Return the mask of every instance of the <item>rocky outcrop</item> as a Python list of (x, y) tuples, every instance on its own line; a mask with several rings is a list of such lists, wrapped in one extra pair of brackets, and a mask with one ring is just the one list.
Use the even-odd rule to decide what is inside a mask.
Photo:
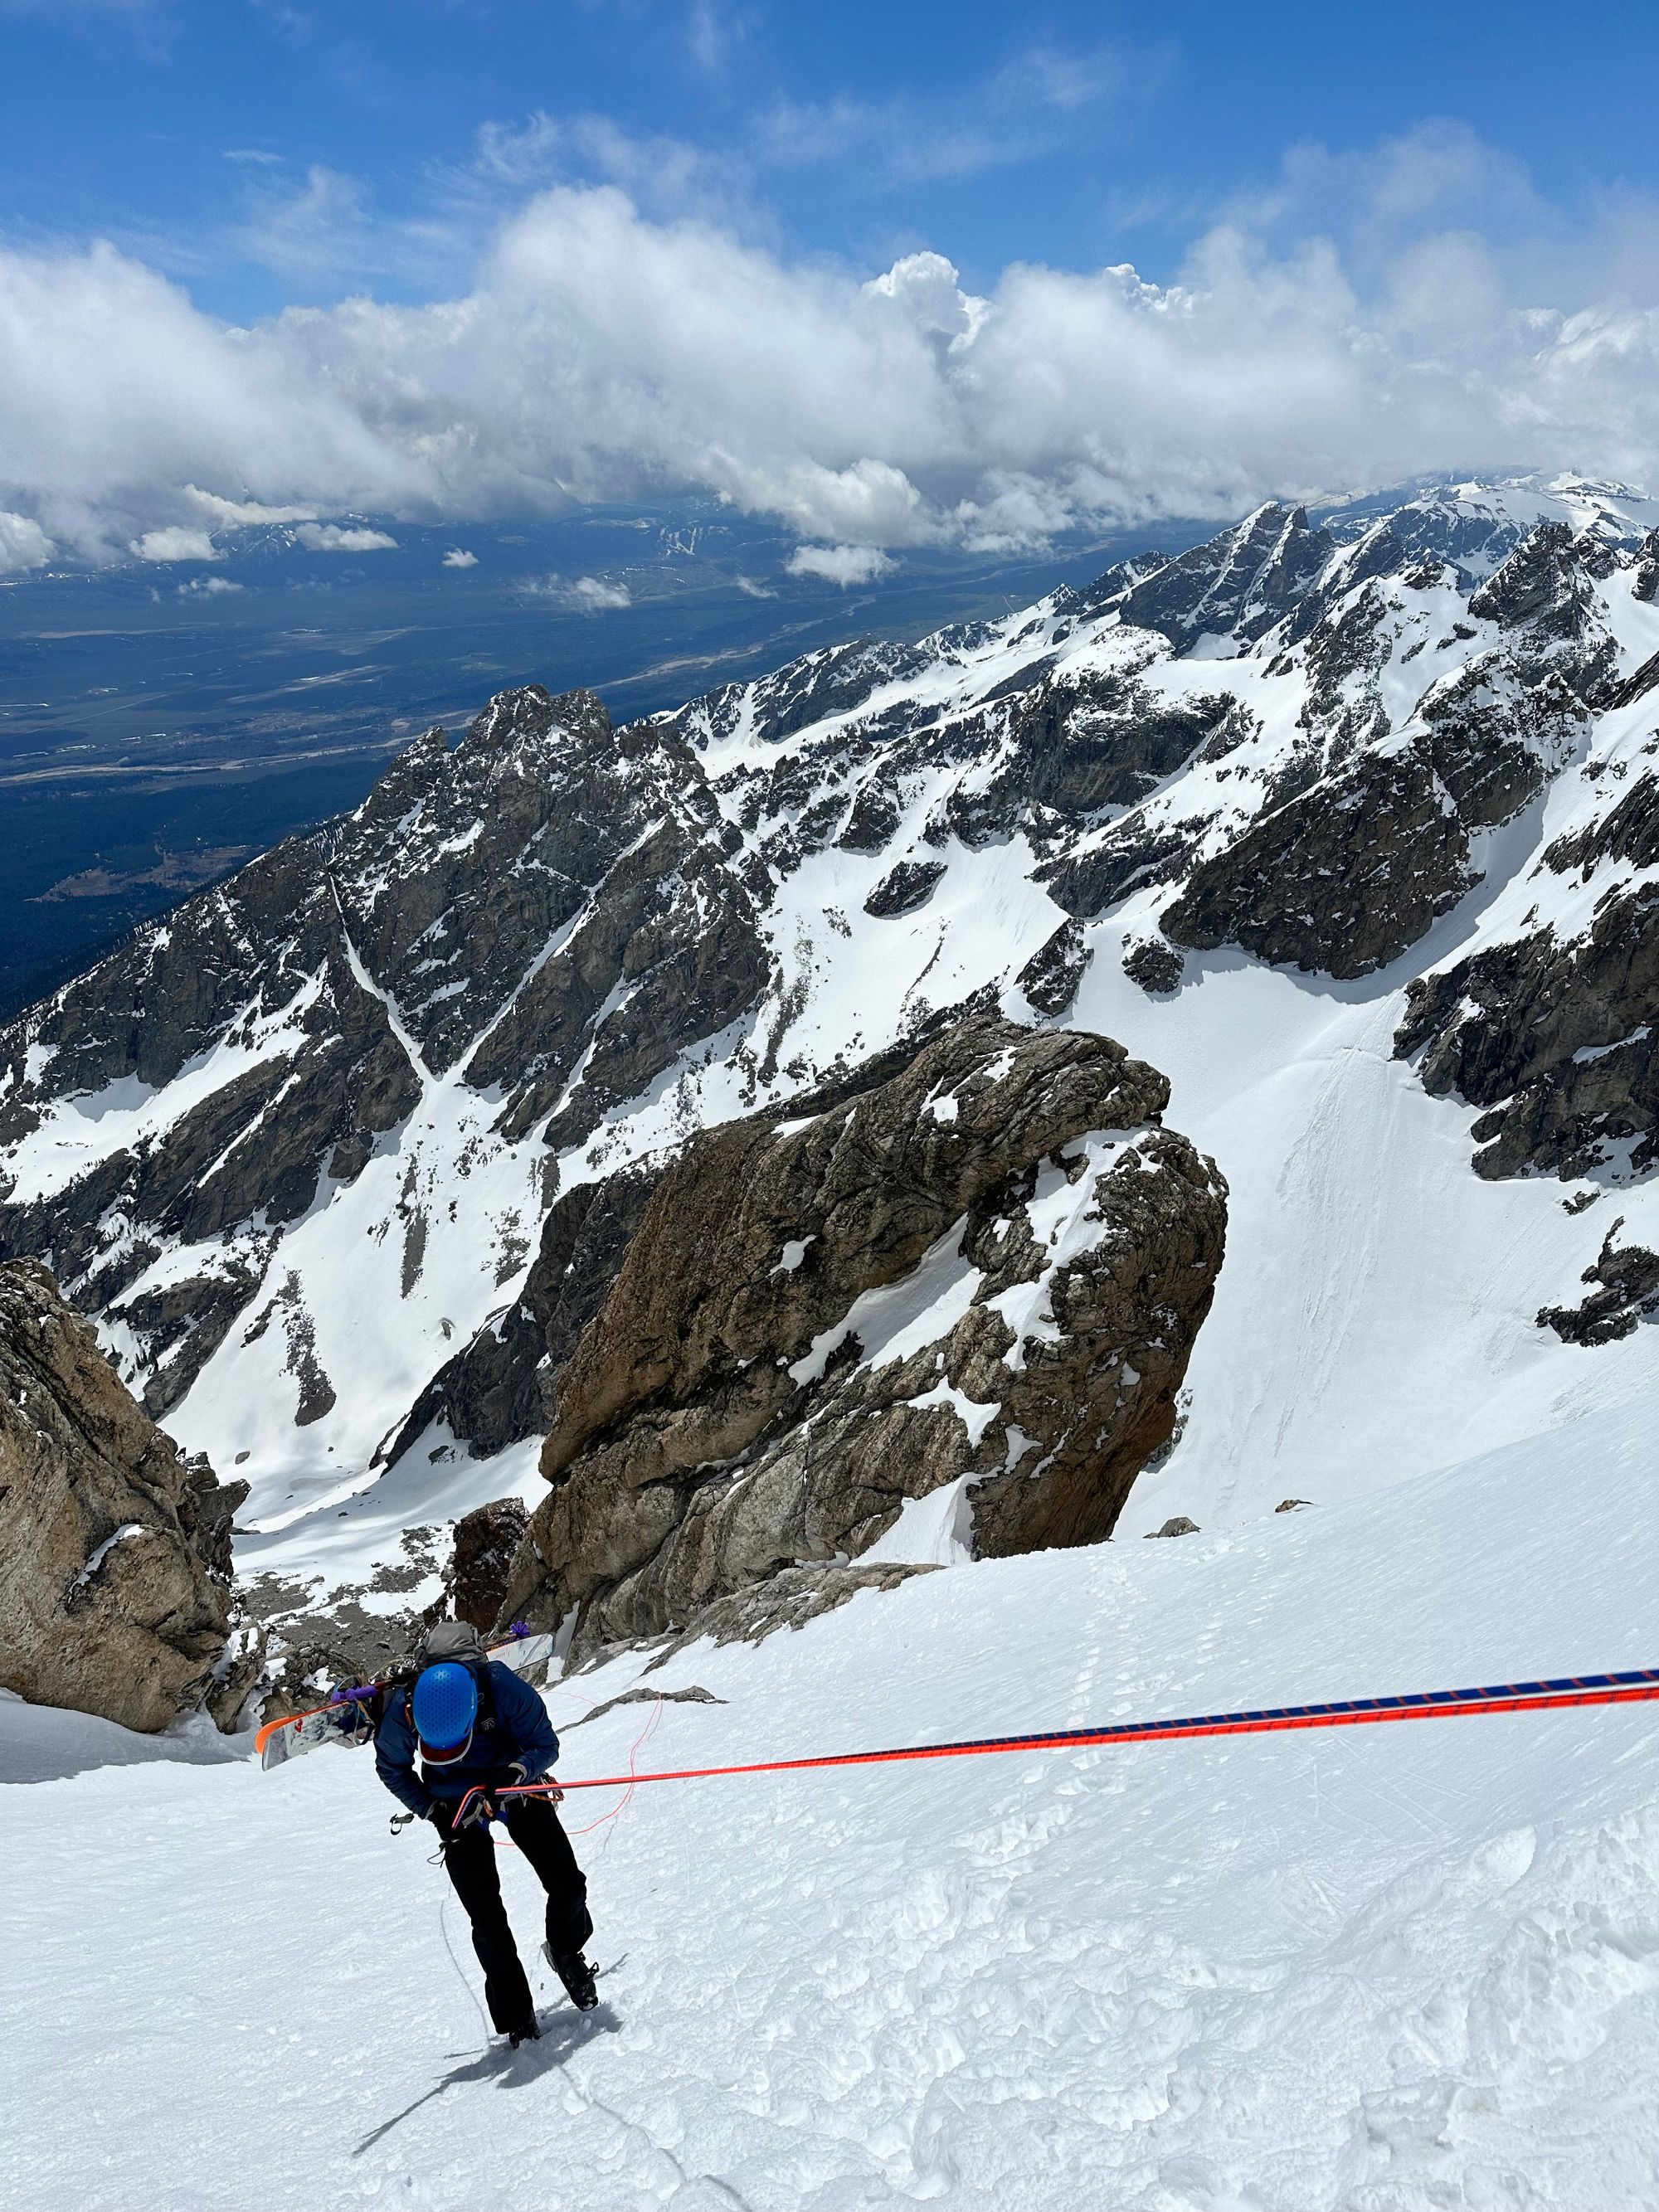
[(1474, 1171), (1488, 1180), (1543, 1170), (1566, 1179), (1602, 1169), (1626, 1178), (1644, 1174), (1659, 1158), (1659, 883), (1642, 882), (1604, 899), (1583, 937), (1561, 941), (1550, 927), (1489, 948), (1408, 986), (1407, 1013), (1395, 1037), (1397, 1055), (1420, 1054), (1419, 1077), (1432, 1095), (1453, 1095), (1487, 1109), (1473, 1125)]
[(893, 1527), (904, 1506), (956, 1483), (955, 1540), (980, 1557), (1097, 1540), (1109, 1534), (1136, 1473), (1172, 1432), (1176, 1395), (1222, 1258), (1225, 1188), (1212, 1165), (1158, 1122), (1168, 1085), (1108, 1039), (1075, 1031), (1031, 1032), (991, 1016), (964, 1020), (918, 1051), (906, 1067), (803, 1122), (757, 1118), (700, 1133), (657, 1183), (611, 1289), (562, 1375), (542, 1468), (552, 1493), (537, 1510), (503, 1612), (544, 1626), (580, 1608), (574, 1648), (685, 1629), (708, 1609), (795, 1569), (844, 1567)]
[[(1233, 942), (1261, 958), (1348, 980), (1372, 972), (1402, 955), (1481, 878), (1474, 837), (1512, 819), (1574, 756), (1605, 693), (1617, 648), (1599, 613), (1590, 572), (1565, 526), (1550, 523), (1531, 532), (1468, 601), (1469, 613), (1490, 626), (1488, 645), (1469, 624), (1458, 624), (1436, 649), (1470, 641), (1477, 649), (1423, 689), (1408, 723), (1396, 729), (1382, 698), (1382, 677), (1410, 629), (1409, 594), (1439, 580), (1437, 563), (1384, 586), (1373, 578), (1353, 588), (1377, 538), (1335, 568), (1326, 607), (1302, 643), (1309, 689), (1301, 719), (1307, 738), (1281, 765), (1253, 818), (1196, 861), (1161, 922), (1173, 943), (1206, 950)], [(1431, 642), (1425, 633), (1400, 654), (1401, 665)], [(1273, 665), (1285, 673), (1294, 663), (1283, 654)]]
[(234, 1623), (230, 1560), (231, 1520), (246, 1486), (219, 1484), (205, 1462), (187, 1461), (135, 1403), (99, 1350), (91, 1326), (63, 1301), (47, 1270), (34, 1262), (0, 1263), (0, 1684), (34, 1703), (72, 1707), (150, 1733), (204, 1707), (222, 1730), (231, 1729), (261, 1672), (261, 1646)]
[(897, 918), (925, 905), (946, 872), (944, 863), (908, 859), (900, 861), (864, 901), (864, 911), (873, 918)]
[(1366, 974), (1399, 955), (1463, 895), (1472, 880), (1466, 828), (1447, 804), (1427, 763), (1414, 750), (1360, 758), (1334, 789), (1322, 784), (1258, 820), (1231, 845), (1193, 869), (1181, 893), (1160, 917), (1164, 931), (1176, 945), (1206, 950), (1234, 941), (1258, 957), (1346, 978)]
[[(1474, 1125), (1476, 1171), (1489, 1179), (1539, 1170), (1571, 1177), (1599, 1170), (1620, 1181), (1645, 1174), (1659, 1158), (1659, 885), (1644, 876), (1659, 862), (1659, 775), (1644, 768), (1613, 799), (1547, 848), (1534, 876), (1576, 878), (1575, 901), (1589, 917), (1575, 934), (1547, 926), (1494, 945), (1407, 986), (1407, 1010), (1395, 1042), (1401, 1056), (1418, 1054), (1425, 1088), (1488, 1109)], [(1613, 777), (1628, 777), (1627, 760), (1612, 762)], [(1612, 776), (1595, 788), (1618, 792)]]
[(1093, 956), (1079, 921), (1069, 917), (1046, 941), (1016, 977), (1016, 984), (1035, 1012), (1055, 1018), (1072, 1005)]
[(1206, 950), (1234, 941), (1259, 957), (1346, 979), (1367, 974), (1400, 957), (1480, 878), (1472, 848), (1473, 833), (1510, 821), (1565, 763), (1587, 716), (1581, 702), (1552, 678), (1524, 696), (1478, 663), (1429, 692), (1419, 707), (1419, 727), (1397, 742), (1363, 751), (1347, 766), (1262, 814), (1232, 842), (1192, 869), (1180, 894), (1162, 915), (1162, 928), (1175, 943)]
[(1150, 822), (1145, 810), (1137, 808), (1066, 856), (1046, 865), (1040, 878), (1057, 905), (1073, 916), (1085, 920), (1103, 914), (1139, 887), (1175, 880), (1184, 873), (1207, 825), (1203, 821), (1172, 825)]
[(1126, 945), (1121, 963), (1125, 975), (1149, 996), (1168, 996), (1178, 989), (1183, 978), (1185, 963), (1180, 953), (1168, 944), (1154, 939), (1135, 939)]
[(1139, 801), (1209, 742), (1237, 711), (1225, 691), (1171, 701), (1161, 698), (1131, 672), (1086, 672), (1045, 680), (1012, 699), (1007, 714), (1007, 757), (988, 793), (998, 824), (1006, 830), (1033, 808), (1074, 821)]
[(1565, 1342), (1587, 1346), (1617, 1341), (1632, 1334), (1640, 1322), (1659, 1316), (1659, 1254), (1637, 1244), (1615, 1249), (1613, 1241), (1624, 1224), (1622, 1216), (1609, 1226), (1597, 1259), (1581, 1278), (1586, 1285), (1599, 1285), (1575, 1308), (1555, 1307), (1540, 1310), (1537, 1316), (1538, 1326), (1549, 1328)]
[(1659, 775), (1650, 770), (1640, 775), (1610, 808), (1575, 833), (1559, 837), (1547, 848), (1544, 857), (1548, 866), (1559, 876), (1581, 872), (1586, 882), (1603, 861), (1621, 861), (1640, 869), (1659, 865)]
[(454, 1618), (485, 1632), (492, 1627), (506, 1600), (514, 1564), (527, 1530), (528, 1510), (519, 1499), (509, 1498), (492, 1501), (462, 1516), (455, 1524), (453, 1556), (447, 1581), (449, 1607)]

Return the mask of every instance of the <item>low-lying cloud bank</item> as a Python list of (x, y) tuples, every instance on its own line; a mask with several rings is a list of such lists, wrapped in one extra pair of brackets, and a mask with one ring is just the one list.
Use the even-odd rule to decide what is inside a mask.
[(457, 521), (685, 490), (710, 492), (829, 545), (802, 565), (839, 578), (875, 573), (877, 550), (920, 544), (1030, 544), (1078, 523), (1231, 514), (1270, 495), (1357, 489), (1431, 469), (1561, 465), (1650, 483), (1659, 477), (1659, 289), (1625, 267), (1602, 304), (1548, 304), (1549, 276), (1462, 231), (1419, 235), (1377, 263), (1319, 239), (1288, 241), (1248, 215), (1206, 233), (1176, 284), (1152, 285), (1126, 265), (1085, 274), (1016, 264), (977, 297), (939, 254), (912, 253), (872, 278), (822, 261), (792, 262), (708, 219), (650, 220), (616, 186), (570, 185), (539, 193), (501, 228), (465, 296), (412, 308), (359, 297), (239, 330), (198, 311), (179, 287), (107, 244), (54, 254), (0, 252), (0, 569), (31, 568), (52, 556), (210, 558), (209, 536), (263, 518), (313, 525), (350, 511)]

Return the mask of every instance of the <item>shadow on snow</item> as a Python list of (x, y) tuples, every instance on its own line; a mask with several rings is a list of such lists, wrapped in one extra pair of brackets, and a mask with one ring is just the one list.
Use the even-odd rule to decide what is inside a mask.
[(366, 2135), (353, 2148), (352, 2157), (360, 2157), (383, 2140), (392, 2130), (454, 2086), (493, 2081), (499, 2089), (519, 2089), (562, 2066), (574, 2054), (599, 2035), (619, 2031), (623, 2021), (608, 2003), (602, 2003), (590, 2013), (577, 2014), (560, 2009), (549, 2022), (538, 2013), (539, 2040), (512, 2049), (504, 2043), (496, 2044), (452, 2069), (406, 2106)]

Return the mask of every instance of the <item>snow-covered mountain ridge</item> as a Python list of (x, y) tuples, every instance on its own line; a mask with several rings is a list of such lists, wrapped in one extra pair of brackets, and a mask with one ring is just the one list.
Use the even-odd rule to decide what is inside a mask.
[(952, 627), (913, 646), (847, 645), (617, 732), (592, 695), (504, 694), (453, 751), (435, 732), (401, 755), (362, 809), (198, 896), (0, 1036), (0, 1250), (46, 1257), (173, 1433), (252, 1486), (241, 1559), (392, 1611), (431, 1591), (418, 1530), (511, 1487), (533, 1498), (542, 1389), (574, 1254), (604, 1273), (593, 1229), (690, 1129), (789, 1100), (970, 1003), (1113, 1036), (1172, 1079), (1171, 1121), (1215, 1159), (1234, 1192), (1228, 1264), (1193, 1361), (1181, 1442), (1132, 1494), (1123, 1528), (1249, 1516), (1286, 1495), (1353, 1492), (1651, 1389), (1658, 1068), (1650, 1021), (1659, 979), (1659, 505), (1604, 485), (1528, 482), (1441, 489), (1323, 519), (1271, 507), (1176, 561), (1131, 562), (1001, 622)]

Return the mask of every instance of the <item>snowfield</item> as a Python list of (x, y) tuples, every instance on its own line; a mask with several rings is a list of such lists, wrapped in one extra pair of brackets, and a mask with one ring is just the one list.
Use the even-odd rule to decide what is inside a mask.
[[(515, 2055), (484, 2040), (464, 1923), (418, 1831), (393, 1838), (368, 1753), (331, 1749), (267, 1775), (236, 1745), (137, 1739), (102, 1723), (0, 1700), (5, 1833), (7, 2203), (95, 2212), (314, 2212), (362, 2206), (532, 2212), (854, 2212), (927, 2202), (964, 2212), (1601, 2211), (1659, 2203), (1659, 1705), (726, 1780), (572, 1795), (573, 1828), (619, 1812), (578, 1844), (591, 1880), (604, 2002), (586, 2018), (542, 1990), (544, 2039)], [(1659, 1660), (1654, 1401), (1649, 1398), (1368, 1495), (1190, 1537), (946, 1568), (754, 1648), (695, 1646), (642, 1681), (649, 1690), (703, 1687), (724, 1704), (663, 1703), (640, 1764), (659, 1768), (1650, 1664)], [(567, 1778), (623, 1769), (653, 1708), (635, 1703), (575, 1729), (588, 1710), (640, 1684), (637, 1654), (551, 1690)], [(507, 1852), (506, 1882), (526, 1952), (537, 1923), (532, 1883)]]

